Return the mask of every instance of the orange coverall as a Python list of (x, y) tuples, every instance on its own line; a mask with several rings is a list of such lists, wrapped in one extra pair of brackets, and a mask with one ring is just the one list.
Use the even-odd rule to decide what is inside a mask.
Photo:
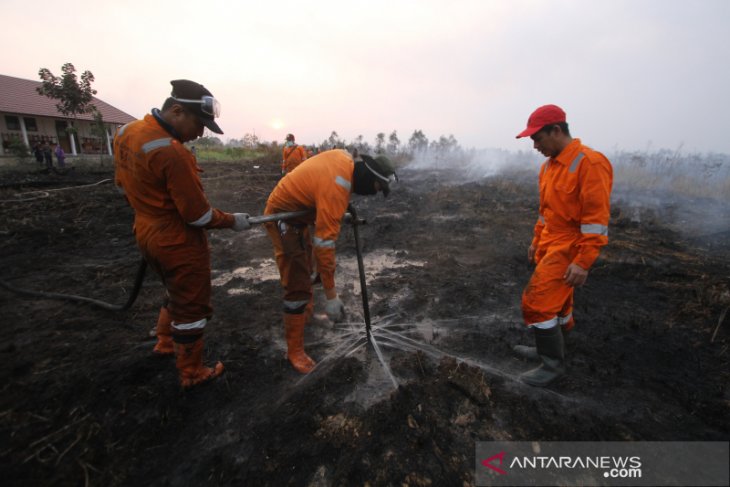
[(205, 228), (228, 228), (234, 226), (234, 216), (211, 207), (204, 193), (195, 156), (164, 128), (151, 114), (120, 128), (114, 140), (115, 166), (115, 181), (135, 212), (134, 233), (141, 252), (148, 263), (160, 275), (168, 293), (168, 310), (173, 323), (173, 333), (180, 335), (197, 335), (203, 333), (208, 318), (212, 315), (210, 269), (210, 252)]
[[(311, 216), (279, 223), (273, 222), (266, 223), (266, 228), (274, 246), (276, 260), (284, 290), (284, 314), (302, 314), (312, 298), (311, 264), (312, 244), (317, 267), (324, 289), (334, 289), (335, 253), (335, 243), (339, 235), (341, 223), (350, 199), (354, 166), (352, 156), (344, 150), (330, 150), (314, 156), (281, 179), (269, 197), (264, 213), (268, 214), (313, 209)], [(315, 223), (313, 239), (309, 233), (308, 224)]]
[(608, 243), (608, 224), (610, 216), (610, 198), (613, 176), (612, 166), (604, 155), (581, 144), (580, 139), (573, 139), (557, 157), (547, 160), (541, 167), (539, 177), (540, 204), (538, 220), (535, 225), (532, 244), (536, 250), (535, 255), (536, 268), (522, 295), (522, 310), (525, 324), (545, 329), (559, 324), (567, 331), (575, 325), (572, 315), (574, 288), (564, 282), (563, 277), (569, 265), (574, 263), (586, 270), (590, 269), (600, 252), (600, 248)]
[(308, 158), (307, 152), (304, 147), (297, 145), (289, 147), (284, 147), (282, 153), (282, 171), (288, 174), (295, 168)]

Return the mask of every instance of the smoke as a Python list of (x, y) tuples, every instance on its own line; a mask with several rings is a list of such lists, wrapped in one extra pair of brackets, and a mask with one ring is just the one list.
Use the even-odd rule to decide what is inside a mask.
[[(727, 232), (730, 238), (730, 155), (714, 153), (684, 153), (680, 150), (658, 150), (653, 152), (640, 152), (618, 151), (606, 154), (613, 166), (614, 172), (613, 203), (629, 213), (634, 221), (640, 222), (643, 214), (651, 213), (668, 225), (686, 235), (697, 236)], [(536, 183), (538, 170), (544, 158), (535, 152), (517, 152), (500, 149), (464, 150), (457, 147), (449, 150), (426, 149), (416, 152), (405, 168), (411, 172), (437, 171), (453, 182), (464, 183), (495, 176), (529, 178)]]
[(665, 150), (653, 152), (617, 152), (609, 156), (614, 168), (614, 183), (613, 200), (635, 215), (631, 218), (637, 223), (641, 221), (641, 215), (650, 210), (665, 224), (687, 236), (700, 237), (704, 235), (721, 236), (726, 232), (730, 238), (730, 155), (711, 153), (704, 154)]
[(609, 157), (614, 167), (616, 186), (627, 192), (649, 192), (653, 194), (668, 194), (686, 197), (696, 197), (707, 198), (726, 202), (730, 201), (730, 156), (722, 154), (683, 154), (678, 151), (661, 150), (653, 153), (639, 152), (618, 152)]
[(536, 175), (541, 161), (540, 156), (521, 151), (517, 152), (500, 149), (475, 149), (465, 150), (456, 148), (451, 150), (441, 150), (427, 149), (414, 152), (412, 161), (406, 166), (409, 170), (420, 171), (444, 171), (450, 173), (454, 180), (461, 182), (476, 181), (493, 176), (511, 174), (518, 172), (531, 171)]

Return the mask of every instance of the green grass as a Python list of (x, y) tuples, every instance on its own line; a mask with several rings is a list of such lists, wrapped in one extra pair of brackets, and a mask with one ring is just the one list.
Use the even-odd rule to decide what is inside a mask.
[(236, 147), (218, 148), (200, 148), (196, 147), (196, 156), (199, 161), (216, 162), (231, 162), (245, 160), (252, 160), (259, 159), (267, 155), (266, 151), (258, 149), (252, 149)]

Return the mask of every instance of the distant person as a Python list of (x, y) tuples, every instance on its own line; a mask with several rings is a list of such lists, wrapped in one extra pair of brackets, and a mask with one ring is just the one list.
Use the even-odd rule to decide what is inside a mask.
[(218, 134), (224, 133), (214, 120), (219, 114), (219, 104), (210, 91), (198, 83), (187, 80), (173, 80), (171, 96), (165, 100), (161, 110), (154, 109), (141, 120), (134, 121), (120, 128), (114, 140), (115, 168), (115, 182), (124, 193), (135, 213), (134, 230), (136, 241), (146, 261), (160, 276), (167, 292), (167, 301), (160, 310), (156, 331), (158, 340), (152, 352), (162, 355), (175, 354), (181, 386), (187, 388), (210, 380), (223, 373), (224, 365), (219, 361), (211, 368), (203, 365), (203, 337), (208, 321), (212, 317), (210, 253), (206, 229), (231, 228), (236, 231), (249, 229), (248, 213), (225, 213), (212, 207), (205, 196), (194, 156), (183, 144), (203, 135), (204, 126)]
[(521, 375), (521, 380), (530, 385), (542, 387), (565, 373), (565, 354), (564, 335), (574, 327), (573, 306), (574, 287), (585, 284), (589, 270), (599, 255), (600, 248), (608, 243), (608, 229), (613, 173), (611, 164), (605, 156), (582, 144), (580, 140), (571, 138), (565, 112), (555, 104), (538, 107), (530, 116), (526, 128), (516, 138), (530, 137), (536, 150), (548, 158), (541, 166), (539, 174), (539, 213), (534, 229), (534, 236), (527, 252), (528, 260), (536, 264), (533, 274), (522, 295), (522, 311), (525, 324), (534, 331), (536, 347), (515, 346), (515, 352), (527, 358), (539, 359), (542, 365)]
[(46, 165), (46, 169), (50, 171), (53, 167), (53, 152), (48, 142), (46, 142), (43, 146), (43, 155)]
[(64, 168), (65, 166), (65, 153), (63, 149), (60, 144), (57, 144), (55, 149), (55, 153), (57, 160), (59, 168)]
[[(312, 274), (312, 254), (316, 260), (317, 268), (326, 297), (326, 312), (329, 319), (336, 322), (344, 318), (345, 310), (335, 288), (335, 244), (339, 235), (341, 222), (349, 203), (351, 194), (374, 195), (381, 191), (386, 197), (390, 192), (389, 183), (395, 172), (393, 165), (385, 156), (375, 158), (363, 155), (362, 160), (354, 161), (350, 154), (343, 150), (323, 152), (307, 160), (294, 171), (282, 178), (269, 196), (264, 213), (269, 214), (312, 209), (311, 215), (293, 220), (265, 223), (266, 229), (273, 243), (275, 257), (284, 290), (283, 308), (288, 360), (299, 373), (309, 373), (316, 364), (305, 352), (303, 342), (304, 328), (311, 317), (313, 307)], [(313, 235), (307, 225), (315, 224)]]
[(36, 160), (39, 164), (43, 164), (44, 160), (43, 149), (40, 143), (36, 143), (33, 148), (33, 153)]
[(307, 152), (304, 147), (296, 144), (294, 134), (287, 134), (285, 142), (282, 152), (282, 158), (281, 171), (282, 175), (290, 173), (299, 165), (308, 158)]

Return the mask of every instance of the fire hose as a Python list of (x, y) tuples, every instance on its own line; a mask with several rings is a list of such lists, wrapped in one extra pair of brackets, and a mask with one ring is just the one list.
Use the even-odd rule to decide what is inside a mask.
[[(17, 287), (10, 284), (0, 278), (0, 286), (12, 292), (23, 296), (81, 302), (89, 304), (110, 311), (124, 311), (130, 308), (138, 296), (140, 290), (146, 273), (147, 264), (144, 258), (141, 258), (138, 265), (133, 287), (132, 291), (124, 304), (113, 304), (87, 297), (78, 295), (49, 292), (35, 291)], [(260, 216), (250, 217), (248, 221), (252, 224), (258, 224), (270, 221), (286, 220), (303, 216), (310, 213), (310, 209), (300, 211), (286, 212)]]
[[(35, 291), (15, 287), (0, 279), (0, 286), (16, 294), (32, 297), (82, 302), (110, 311), (124, 311), (130, 308), (137, 298), (145, 276), (147, 265), (145, 258), (140, 258), (132, 291), (124, 304), (118, 305), (83, 296), (59, 293)], [(398, 389), (398, 384), (384, 360), (382, 354), (372, 334), (369, 304), (364, 266), (358, 228), (360, 225), (367, 224), (366, 220), (358, 218), (357, 213), (353, 206), (349, 204), (345, 220), (353, 225), (355, 245), (363, 307), (363, 313), (366, 329), (366, 336), (392, 381), (395, 388)], [(302, 211), (285, 212), (259, 216), (249, 217), (249, 223), (254, 224), (260, 224), (272, 221), (286, 220), (301, 217), (311, 213), (311, 210), (300, 210)]]
[[(111, 311), (124, 311), (130, 308), (137, 298), (145, 276), (147, 265), (145, 258), (140, 258), (132, 291), (124, 304), (113, 304), (83, 296), (51, 292), (34, 291), (14, 286), (0, 279), (0, 286), (10, 291), (23, 296), (74, 301), (86, 303)], [(371, 341), (371, 323), (367, 288), (358, 227), (367, 223), (366, 220), (358, 218), (356, 211), (353, 206), (349, 204), (348, 209), (349, 215), (346, 215), (345, 220), (353, 225), (355, 245), (363, 307), (363, 312), (366, 328), (367, 337)], [(267, 215), (250, 217), (248, 221), (252, 224), (260, 224), (272, 221), (286, 220), (301, 217), (311, 213), (311, 210), (299, 210), (301, 211), (284, 212)]]

